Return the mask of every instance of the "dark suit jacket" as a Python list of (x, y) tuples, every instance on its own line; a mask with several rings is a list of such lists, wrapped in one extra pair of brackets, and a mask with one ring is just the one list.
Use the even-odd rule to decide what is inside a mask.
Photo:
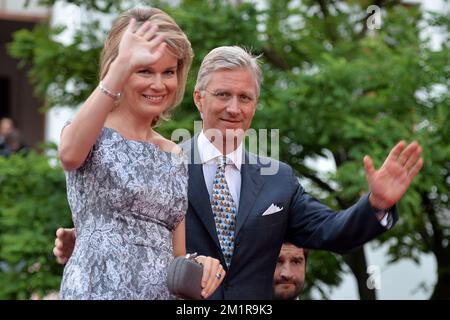
[[(271, 159), (265, 158), (258, 163), (256, 155), (245, 152), (241, 170), (242, 180), (238, 213), (236, 219), (235, 249), (226, 278), (210, 299), (271, 299), (274, 272), (277, 260), (283, 241), (287, 240), (300, 247), (328, 250), (339, 253), (344, 253), (356, 248), (387, 230), (377, 219), (366, 195), (351, 207), (340, 212), (335, 212), (307, 194), (299, 183), (291, 167), (284, 163)], [(188, 195), (189, 205), (186, 217), (186, 231), (187, 251), (218, 258), (226, 269), (225, 262), (215, 230), (215, 225), (208, 192), (205, 183), (197, 146), (197, 135), (191, 140), (183, 144), (183, 148), (190, 158)], [(262, 163), (267, 165), (268, 161), (280, 167), (275, 175), (261, 175)], [(273, 203), (284, 210), (270, 215), (262, 216), (262, 213)], [(394, 223), (398, 218), (394, 208), (392, 215)]]

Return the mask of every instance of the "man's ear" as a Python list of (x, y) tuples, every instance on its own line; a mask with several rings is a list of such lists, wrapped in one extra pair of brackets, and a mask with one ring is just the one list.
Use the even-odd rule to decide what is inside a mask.
[(203, 112), (202, 108), (202, 104), (201, 99), (202, 98), (201, 93), (199, 90), (195, 90), (193, 94), (193, 96), (194, 102), (199, 112), (201, 113)]

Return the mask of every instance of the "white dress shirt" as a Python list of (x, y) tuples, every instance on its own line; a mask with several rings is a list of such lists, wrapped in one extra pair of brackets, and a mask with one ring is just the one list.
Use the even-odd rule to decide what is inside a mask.
[[(213, 181), (217, 168), (215, 160), (217, 157), (222, 156), (222, 153), (208, 140), (203, 131), (199, 134), (197, 143), (206, 186), (211, 200), (212, 196)], [(226, 155), (225, 155), (230, 163), (225, 166), (225, 177), (231, 194), (236, 205), (236, 209), (238, 210), (241, 187), (241, 169), (243, 153), (242, 142), (236, 150)]]

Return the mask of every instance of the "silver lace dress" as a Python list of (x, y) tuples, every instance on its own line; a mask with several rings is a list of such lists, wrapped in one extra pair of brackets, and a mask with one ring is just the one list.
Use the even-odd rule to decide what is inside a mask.
[(187, 188), (188, 178), (185, 157), (161, 150), (157, 145), (126, 139), (113, 129), (103, 128), (101, 133), (85, 162), (79, 169), (66, 172), (67, 192), (77, 237), (74, 252), (65, 267), (61, 287), (61, 299), (171, 299), (166, 284), (166, 273), (169, 262), (173, 259), (172, 232), (184, 218), (187, 207)]

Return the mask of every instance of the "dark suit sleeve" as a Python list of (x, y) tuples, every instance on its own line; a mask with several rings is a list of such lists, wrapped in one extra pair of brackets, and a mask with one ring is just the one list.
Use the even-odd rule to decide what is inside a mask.
[[(289, 179), (291, 183), (293, 194), (289, 212), (289, 220), (287, 234), (287, 239), (295, 245), (306, 248), (327, 250), (342, 254), (350, 251), (373, 239), (387, 230), (381, 224), (376, 217), (376, 212), (369, 202), (368, 195), (363, 196), (359, 201), (348, 209), (336, 212), (332, 210), (314, 198), (307, 194), (299, 183), (297, 178), (290, 169)], [(391, 211), (394, 224), (398, 218), (395, 207)]]

